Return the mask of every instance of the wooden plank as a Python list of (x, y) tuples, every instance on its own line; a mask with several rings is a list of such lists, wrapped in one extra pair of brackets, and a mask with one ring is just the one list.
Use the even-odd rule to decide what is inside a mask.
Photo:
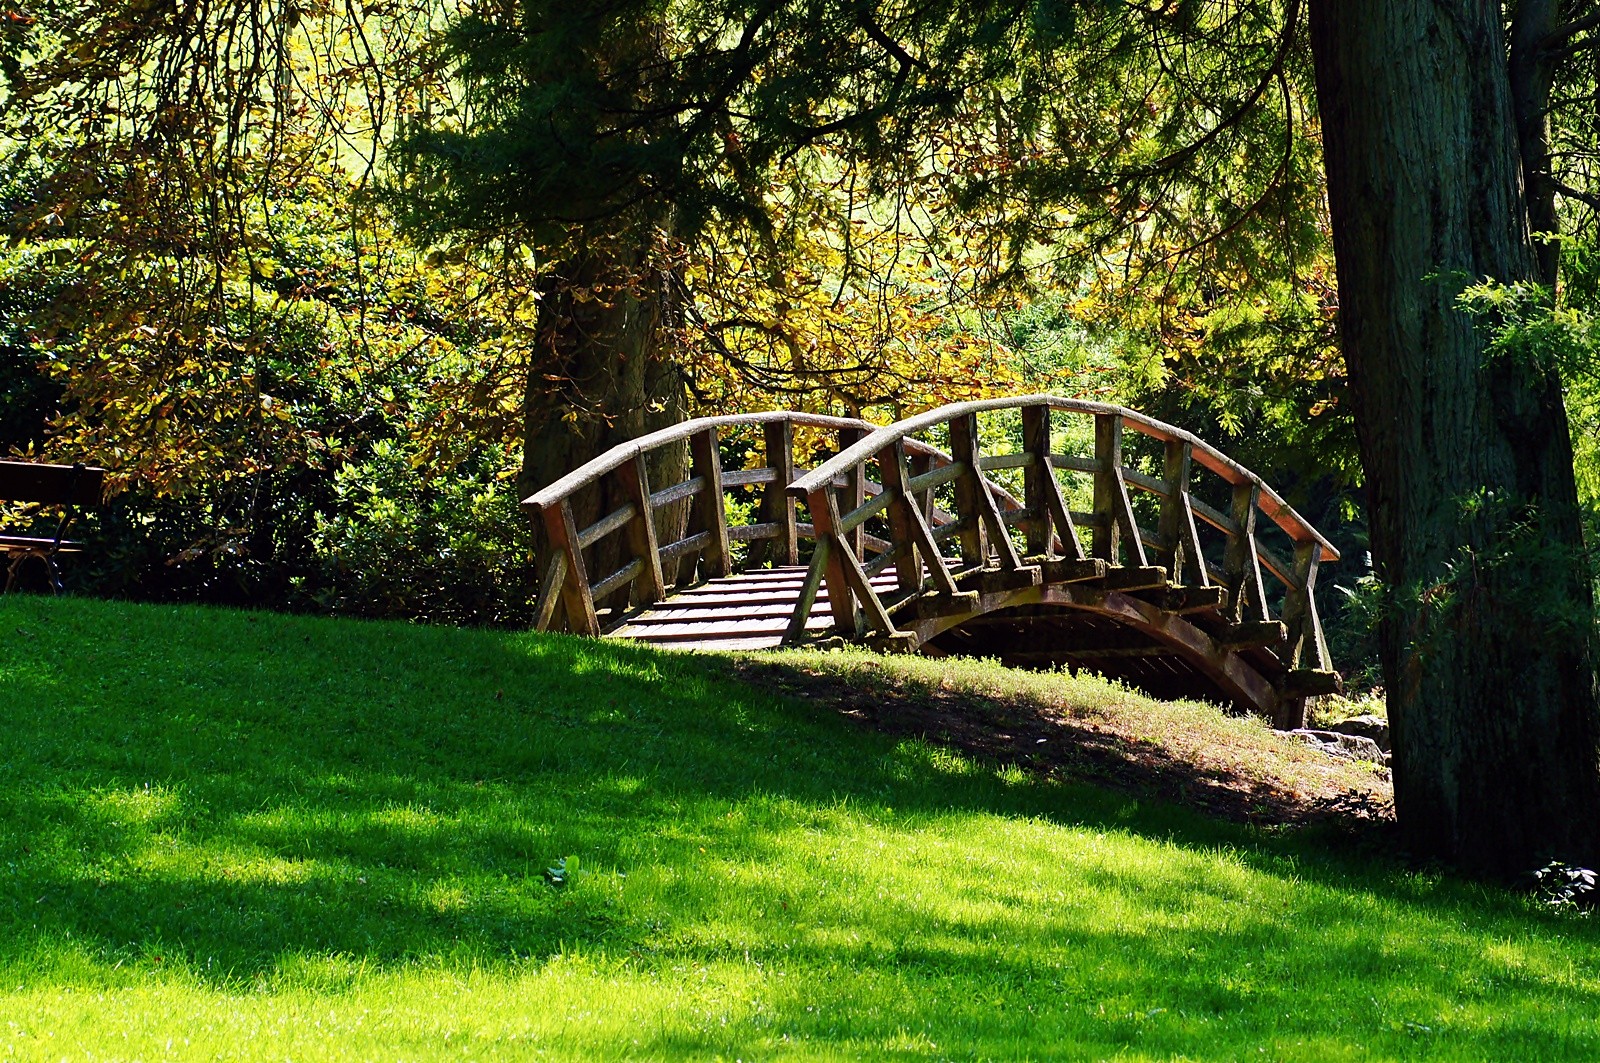
[(640, 510), (636, 504), (630, 502), (618, 508), (599, 520), (578, 532), (578, 541), (580, 549), (586, 549), (602, 538), (623, 527), (636, 518)]
[(728, 528), (728, 536), (731, 541), (753, 541), (779, 538), (783, 533), (783, 526), (778, 523), (758, 523), (749, 525), (733, 526)]
[(733, 571), (726, 520), (722, 475), (716, 428), (711, 427), (690, 437), (691, 458), (694, 475), (704, 480), (707, 489), (697, 499), (696, 508), (699, 518), (699, 530), (709, 532), (710, 540), (702, 554), (709, 574), (727, 576)]
[(534, 626), (536, 631), (548, 631), (560, 598), (560, 591), (566, 572), (566, 554), (560, 550), (553, 550), (536, 602), (536, 617)]
[[(1045, 542), (1039, 554), (1053, 553), (1056, 548), (1055, 538), (1059, 538), (1061, 551), (1070, 559), (1083, 560), (1088, 557), (1077, 531), (1050, 459), (1050, 422), (1048, 406), (1024, 408), (1024, 442), (1040, 460), (1028, 470), (1028, 475), (1037, 478), (1036, 488), (1045, 521)], [(1029, 409), (1038, 411), (1030, 420)], [(1029, 553), (1035, 553), (1030, 539)]]
[(644, 562), (639, 558), (634, 558), (622, 567), (594, 585), (590, 591), (594, 600), (602, 601), (611, 594), (624, 588), (640, 575), (644, 568)]
[(880, 635), (891, 636), (902, 634), (895, 628), (879, 595), (846, 541), (835, 538), (835, 545), (842, 556), (844, 575), (860, 605), (867, 629)]
[(770, 636), (756, 636), (739, 638), (698, 640), (681, 642), (662, 642), (657, 648), (664, 650), (689, 653), (758, 652), (779, 649), (782, 645), (781, 639)]
[(1309, 697), (1343, 693), (1342, 679), (1337, 671), (1312, 669), (1296, 669), (1285, 674), (1279, 687), (1286, 697)]
[[(981, 457), (979, 463), (980, 470), (984, 471), (1026, 468), (1035, 463), (1036, 459), (1032, 453), (1023, 452), (1014, 454), (996, 455), (986, 455)], [(1024, 415), (1030, 410), (1044, 409), (1048, 411), (1048, 407), (1035, 407), (1023, 407)]]
[[(851, 464), (845, 473), (837, 498), (839, 512), (854, 512), (861, 508), (868, 495), (863, 461)], [(859, 556), (864, 550), (864, 533), (859, 530), (860, 522), (846, 526), (836, 523), (835, 532), (839, 534), (855, 556)], [(838, 430), (838, 444), (841, 452), (848, 450), (864, 439), (868, 433), (862, 428), (845, 427)]]
[[(668, 624), (641, 628), (631, 624), (614, 636), (662, 644), (687, 641), (698, 642), (758, 637), (770, 639), (776, 644), (782, 640), (788, 628), (788, 620), (782, 617), (761, 620), (717, 622), (698, 621), (676, 625)], [(829, 630), (832, 625), (828, 618), (819, 616), (808, 619), (806, 631), (812, 633)]]
[(1206, 504), (1199, 499), (1191, 497), (1191, 507), (1194, 512), (1195, 516), (1226, 535), (1234, 535), (1240, 532), (1239, 526), (1228, 516)]
[(566, 556), (566, 569), (562, 586), (562, 600), (570, 627), (574, 633), (595, 636), (601, 633), (581, 551), (570, 498), (562, 498), (558, 504), (541, 510), (546, 526), (547, 538), (553, 548), (562, 551)]
[(771, 421), (763, 428), (768, 466), (774, 470), (774, 479), (763, 494), (761, 512), (763, 522), (779, 525), (779, 533), (772, 549), (772, 564), (798, 565), (798, 540), (796, 524), (796, 501), (787, 491), (787, 486), (795, 477), (793, 453), (793, 424), (789, 419)]
[(1288, 641), (1284, 649), (1284, 663), (1292, 669), (1301, 667), (1304, 660), (1312, 670), (1330, 670), (1331, 666), (1314, 595), (1321, 552), (1316, 543), (1308, 542), (1295, 545), (1294, 581), (1288, 585), (1283, 619), (1288, 628)]
[(753, 469), (735, 470), (725, 470), (722, 475), (722, 480), (724, 488), (766, 484), (776, 481), (776, 475), (771, 468), (762, 467)]
[[(897, 440), (878, 454), (879, 477), (884, 487), (884, 496), (891, 499), (888, 518), (892, 542), (896, 544), (894, 561), (897, 586), (906, 591), (918, 591), (922, 584), (923, 562), (919, 555), (925, 549), (914, 525), (920, 518), (915, 501), (906, 488), (906, 455), (903, 441)], [(929, 561), (936, 566), (940, 563), (936, 551)]]
[(1192, 523), (1192, 511), (1187, 504), (1191, 479), (1192, 450), (1189, 444), (1181, 440), (1169, 440), (1166, 445), (1164, 466), (1166, 492), (1162, 497), (1159, 514), (1156, 563), (1167, 569), (1174, 583), (1183, 583), (1187, 549), (1181, 525), (1187, 520)]
[(711, 532), (701, 531), (676, 542), (660, 548), (659, 553), (663, 563), (692, 554), (707, 547), (712, 541)]
[(1044, 559), (1040, 563), (1042, 578), (1045, 583), (1069, 583), (1102, 579), (1109, 570), (1107, 563), (1100, 559), (1071, 558)]
[(839, 529), (840, 533), (852, 532), (866, 521), (888, 509), (894, 497), (886, 491), (874, 495), (871, 499), (866, 501), (850, 512), (842, 515)]
[(1015, 570), (1022, 567), (1021, 558), (1012, 542), (988, 484), (981, 475), (978, 430), (975, 414), (969, 414), (950, 421), (950, 435), (953, 460), (963, 468), (955, 483), (960, 517), (974, 517), (972, 528), (962, 531), (963, 561), (968, 564), (987, 565), (987, 551), (993, 550), (1002, 569)]
[(1227, 590), (1223, 587), (1212, 585), (1203, 586), (1173, 586), (1154, 600), (1166, 611), (1178, 615), (1225, 610), (1228, 602)]
[(1259, 488), (1252, 480), (1233, 486), (1231, 519), (1240, 531), (1229, 537), (1224, 557), (1224, 568), (1235, 622), (1268, 620), (1258, 547), (1255, 540), (1255, 529), (1259, 498)]
[(911, 455), (912, 473), (906, 484), (907, 491), (918, 494), (929, 491), (955, 480), (960, 472), (959, 463), (952, 462), (932, 467), (932, 456), (924, 454)]
[(1164, 497), (1168, 494), (1168, 481), (1161, 477), (1151, 476), (1131, 467), (1123, 466), (1122, 471), (1123, 477), (1128, 487)]
[(836, 624), (844, 634), (855, 630), (855, 601), (847, 579), (843, 557), (844, 541), (835, 532), (838, 509), (837, 495), (830, 483), (814, 491), (809, 497), (809, 507), (817, 532), (817, 548), (819, 552), (827, 544), (826, 552), (822, 554), (825, 564), (825, 578), (828, 591), (830, 608)]
[(650, 504), (652, 508), (659, 508), (680, 500), (692, 497), (702, 491), (706, 485), (703, 478), (696, 476), (691, 476), (688, 480), (673, 486), (654, 492), (650, 497)]
[[(1094, 475), (1094, 515), (1105, 525), (1096, 527), (1091, 554), (1115, 565), (1119, 563), (1119, 553), (1126, 551), (1128, 564), (1143, 567), (1149, 565), (1132, 508), (1122, 466), (1122, 445), (1123, 419), (1120, 414), (1097, 414), (1095, 420), (1097, 469)], [(1123, 551), (1119, 551), (1119, 543), (1123, 544)]]
[(1250, 648), (1277, 648), (1287, 639), (1287, 629), (1281, 621), (1271, 620), (1267, 621), (1252, 621), (1230, 625), (1219, 634), (1214, 636), (1219, 645), (1235, 651)]
[(1109, 567), (1102, 582), (1105, 589), (1125, 591), (1152, 589), (1165, 589), (1168, 585), (1167, 570), (1158, 566)]
[(663, 623), (677, 623), (699, 620), (779, 617), (786, 620), (792, 614), (795, 603), (794, 597), (780, 600), (772, 599), (750, 603), (708, 603), (704, 605), (687, 605), (680, 607), (665, 604), (635, 617), (629, 622), (633, 626), (646, 626)]
[(925, 507), (915, 504), (915, 499), (907, 499), (905, 510), (908, 534), (916, 548), (919, 562), (926, 570), (934, 590), (942, 595), (956, 595), (960, 592), (940, 549), (938, 538), (928, 522)]
[(1047, 404), (1023, 407), (1021, 414), (1024, 455), (1029, 461), (1024, 468), (1024, 501), (1026, 517), (1020, 522), (1025, 536), (1025, 550), (1028, 556), (1048, 556), (1054, 553), (1054, 537), (1052, 533), (1052, 515), (1047, 497), (1046, 480), (1054, 482), (1053, 472), (1048, 462), (1050, 443), (1050, 412)]
[(1058, 454), (1052, 453), (1049, 460), (1053, 468), (1059, 468), (1074, 472), (1092, 474), (1097, 471), (1098, 465), (1096, 459), (1080, 457), (1075, 455)]
[(642, 453), (635, 455), (633, 461), (620, 466), (615, 472), (625, 496), (629, 498), (635, 514), (627, 526), (629, 545), (635, 559), (641, 563), (639, 577), (634, 586), (633, 602), (641, 606), (661, 599), (666, 591), (654, 519), (649, 504), (650, 492), (645, 458)]
[[(824, 539), (817, 542), (812, 561), (782, 640), (784, 645), (791, 645), (799, 641), (804, 635), (809, 618), (812, 614), (818, 591), (826, 573), (832, 548), (829, 540)], [(830, 601), (830, 615), (832, 610)]]

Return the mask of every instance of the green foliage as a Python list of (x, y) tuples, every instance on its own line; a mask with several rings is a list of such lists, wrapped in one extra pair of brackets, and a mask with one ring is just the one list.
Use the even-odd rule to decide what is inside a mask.
[(532, 623), (530, 589), (535, 583), (529, 524), (519, 511), (510, 468), (480, 459), (444, 476), (427, 477), (402, 446), (392, 441), (378, 441), (365, 462), (341, 465), (333, 475), (331, 506), (316, 515), (311, 541), (320, 571), (302, 584), (319, 606), (336, 613), (383, 617), (404, 617), (456, 623)]
[[(1503, 284), (1489, 279), (1464, 288), (1458, 303), (1489, 336), (1486, 356), (1490, 365), (1509, 367), (1512, 371), (1559, 378), (1567, 407), (1574, 452), (1574, 474), (1588, 529), (1586, 538), (1596, 591), (1600, 591), (1600, 300), (1596, 300), (1596, 270), (1600, 268), (1591, 243), (1576, 239), (1563, 242), (1565, 282), (1558, 298), (1536, 284)], [(1468, 499), (1472, 515), (1493, 499)], [(1526, 529), (1519, 526), (1509, 540), (1514, 543), (1527, 540)]]
[(1600, 319), (1566, 302), (1556, 303), (1547, 289), (1530, 282), (1506, 284), (1490, 279), (1463, 288), (1457, 303), (1490, 337), (1486, 350), (1487, 359), (1532, 374), (1558, 374), (1564, 382), (1595, 378), (1600, 372)]

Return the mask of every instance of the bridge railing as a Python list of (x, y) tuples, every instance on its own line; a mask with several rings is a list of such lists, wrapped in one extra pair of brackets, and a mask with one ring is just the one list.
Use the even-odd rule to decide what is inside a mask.
[[(950, 609), (959, 611), (960, 580), (976, 571), (1050, 583), (1112, 574), (1107, 586), (1168, 589), (1180, 605), (1213, 605), (1225, 611), (1237, 631), (1275, 648), (1287, 669), (1332, 670), (1315, 600), (1318, 564), (1339, 558), (1336, 549), (1258, 476), (1188, 432), (1118, 406), (1044, 395), (951, 404), (874, 431), (790, 484), (789, 493), (808, 500), (817, 544), (804, 590), (789, 628), (789, 642), (799, 639), (819, 588), (825, 586), (836, 626), (890, 644), (905, 637), (889, 616), (898, 600), (913, 596), (950, 599)], [(984, 454), (977, 415), (1012, 410), (1021, 414), (1022, 446), (1019, 452)], [(1092, 418), (1095, 444), (1092, 458), (1052, 451), (1052, 413)], [(1126, 428), (1164, 443), (1163, 475), (1155, 476), (1128, 465), (1122, 451)], [(873, 468), (884, 489), (852, 507), (827, 488), (842, 477), (864, 477)], [(1089, 474), (1093, 483), (1092, 510), (1071, 510), (1056, 474), (1057, 469)], [(1221, 479), (1230, 501), (1226, 513), (1193, 496), (1195, 466)], [(987, 473), (1010, 469), (1023, 472), (1023, 503), (1009, 505)], [(939, 465), (920, 464), (912, 455), (930, 449), (915, 437), (931, 433), (948, 437), (951, 459)], [(1292, 558), (1281, 556), (1260, 539), (1262, 515), (1292, 543)], [(1134, 492), (1147, 492), (1159, 499), (1156, 520), (1140, 525), (1132, 499)], [(1204, 524), (1223, 535), (1220, 564), (1208, 559), (1199, 529)], [(1269, 616), (1266, 575), (1283, 583), (1281, 622)], [(878, 517), (889, 535), (864, 549), (859, 528)], [(932, 520), (934, 495), (948, 483), (955, 511)], [(894, 592), (875, 590), (870, 577), (891, 564), (898, 575)], [(960, 554), (947, 557), (946, 544), (954, 537)]]
[[(536, 608), (536, 628), (548, 631), (563, 612), (567, 630), (597, 636), (603, 627), (598, 604), (613, 598), (638, 608), (663, 599), (671, 586), (732, 574), (736, 566), (732, 543), (768, 543), (762, 554), (778, 565), (798, 565), (802, 542), (816, 538), (815, 523), (799, 520), (799, 500), (785, 490), (790, 482), (810, 470), (797, 465), (796, 429), (809, 429), (831, 435), (838, 451), (845, 451), (879, 427), (863, 420), (794, 412), (772, 412), (695, 419), (658, 431), (606, 452), (524, 500), (523, 505), (543, 523), (551, 549)], [(725, 471), (719, 454), (723, 436), (730, 432), (749, 433), (758, 429), (763, 437), (765, 466)], [(578, 493), (609, 478), (617, 484), (623, 502), (583, 528), (577, 526), (573, 499)], [(829, 478), (829, 492), (837, 504), (853, 509), (880, 493), (881, 485), (854, 466)], [(674, 484), (650, 483), (648, 454), (687, 442), (690, 454), (688, 477)], [(759, 486), (760, 498), (751, 523), (729, 524), (724, 499), (729, 490)], [(626, 537), (625, 562), (613, 572), (591, 574), (585, 555), (597, 556), (596, 546), (615, 536)], [(657, 512), (687, 501), (692, 503), (685, 534), (674, 542), (659, 542)], [(950, 458), (932, 447), (915, 441), (907, 449), (926, 467), (949, 465)], [(855, 552), (886, 549), (889, 543), (858, 528), (847, 537)]]

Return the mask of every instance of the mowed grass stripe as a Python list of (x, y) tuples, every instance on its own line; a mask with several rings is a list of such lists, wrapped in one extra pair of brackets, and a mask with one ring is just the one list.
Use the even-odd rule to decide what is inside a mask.
[[(1223, 824), (1175, 807), (867, 731), (801, 691), (782, 697), (728, 678), (728, 661), (571, 638), (13, 596), (0, 605), (0, 1057), (34, 1058), (1335, 1059), (1575, 1059), (1600, 1057), (1600, 942), (1591, 921), (1542, 911), (1525, 899), (1330, 847), (1321, 835)], [(1154, 718), (1163, 709), (1093, 679), (1052, 678), (1061, 696)], [(831, 657), (817, 668), (857, 667), (893, 684), (894, 661)], [(555, 890), (542, 872), (559, 856), (579, 857), (579, 879)], [(978, 664), (992, 688), (1040, 682)], [(926, 682), (928, 663), (910, 662), (904, 681)]]

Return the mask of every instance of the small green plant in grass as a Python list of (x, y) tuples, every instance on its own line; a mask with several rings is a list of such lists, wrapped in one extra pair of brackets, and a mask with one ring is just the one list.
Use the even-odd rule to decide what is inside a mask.
[(1545, 903), (1554, 907), (1592, 907), (1597, 899), (1597, 876), (1595, 871), (1558, 861), (1554, 861), (1533, 873), (1536, 895)]
[(562, 888), (577, 882), (587, 873), (581, 866), (580, 857), (573, 855), (557, 859), (544, 873), (545, 881), (555, 888)]

